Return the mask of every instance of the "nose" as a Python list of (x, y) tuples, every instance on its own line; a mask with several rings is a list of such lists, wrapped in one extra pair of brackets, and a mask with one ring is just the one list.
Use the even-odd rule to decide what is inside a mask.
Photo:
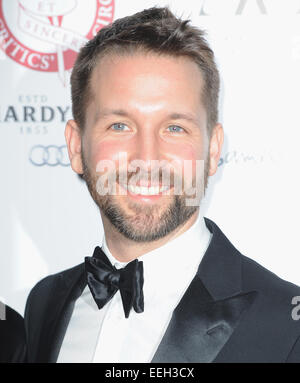
[(163, 157), (163, 153), (162, 153), (160, 141), (158, 136), (153, 130), (149, 129), (144, 129), (139, 131), (137, 135), (135, 153), (134, 159), (141, 160), (145, 166), (146, 169), (150, 169), (151, 161), (156, 160), (161, 160)]

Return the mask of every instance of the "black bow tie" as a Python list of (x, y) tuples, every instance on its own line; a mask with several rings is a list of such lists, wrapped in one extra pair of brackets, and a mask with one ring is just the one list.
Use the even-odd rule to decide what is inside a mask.
[(143, 262), (136, 259), (127, 264), (123, 269), (117, 269), (113, 266), (111, 264), (108, 258), (98, 245), (95, 249), (92, 257), (85, 257), (85, 272), (88, 285), (95, 301), (100, 310), (107, 302), (111, 300), (115, 293), (120, 290), (125, 316), (127, 319), (132, 306), (137, 313), (144, 312), (143, 281)]

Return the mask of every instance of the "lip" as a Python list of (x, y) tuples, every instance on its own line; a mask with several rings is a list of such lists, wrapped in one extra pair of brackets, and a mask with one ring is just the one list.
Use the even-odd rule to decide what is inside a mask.
[[(171, 185), (164, 185), (161, 183), (156, 183), (156, 184), (146, 181), (142, 181), (140, 180), (136, 182), (133, 186), (144, 187), (150, 188), (151, 187), (160, 187), (160, 188), (165, 186), (169, 187)], [(130, 183), (130, 181), (128, 185), (132, 184)]]
[[(156, 201), (165, 195), (167, 195), (163, 193), (169, 192), (168, 193), (174, 188), (172, 186), (166, 190), (160, 192), (156, 194), (137, 194), (132, 192), (128, 189), (126, 185), (119, 184), (120, 187), (128, 193), (125, 194), (131, 198), (138, 201), (147, 202), (152, 202)], [(163, 186), (158, 186), (161, 187)]]

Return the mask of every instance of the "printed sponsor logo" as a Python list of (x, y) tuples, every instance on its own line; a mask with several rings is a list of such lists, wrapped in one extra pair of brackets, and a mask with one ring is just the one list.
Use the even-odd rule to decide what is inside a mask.
[(42, 166), (49, 166), (53, 167), (58, 166), (69, 166), (70, 164), (66, 145), (60, 145), (62, 146), (54, 145), (36, 145), (31, 148), (29, 155), (29, 161), (35, 166), (41, 167)]
[(114, 0), (53, 0), (49, 1), (41, 0), (0, 0), (0, 46), (7, 56), (16, 62), (31, 69), (44, 72), (57, 72), (63, 85), (66, 84), (66, 72), (72, 68), (80, 48), (102, 28), (112, 22), (114, 13)]

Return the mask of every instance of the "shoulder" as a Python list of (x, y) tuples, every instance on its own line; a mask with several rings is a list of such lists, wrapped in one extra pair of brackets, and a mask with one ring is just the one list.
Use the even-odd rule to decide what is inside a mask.
[(39, 281), (31, 290), (27, 299), (25, 310), (24, 319), (27, 344), (27, 356), (29, 361), (36, 360), (39, 358), (38, 353), (43, 350), (45, 339), (47, 339), (48, 333), (55, 322), (55, 318), (60, 313), (74, 286), (77, 286), (79, 281), (83, 275), (84, 267), (83, 269), (84, 263), (68, 269), (48, 276)]
[(300, 287), (295, 284), (283, 279), (254, 260), (246, 256), (241, 254), (242, 264), (242, 278), (244, 287), (257, 289), (277, 302), (284, 300), (285, 297), (300, 296)]
[(255, 307), (252, 318), (255, 324), (255, 328), (257, 332), (263, 334), (264, 338), (271, 339), (274, 347), (278, 349), (282, 353), (287, 352), (285, 359), (286, 362), (300, 362), (300, 287), (297, 285), (285, 280), (261, 265), (257, 262), (241, 254), (242, 262), (242, 270), (243, 290), (253, 290), (257, 291), (257, 298), (255, 301)]
[(11, 308), (12, 307), (7, 306), (0, 302), (1, 317), (0, 326), (0, 362), (19, 362), (23, 361), (25, 349), (25, 338), (24, 321), (21, 315)]
[(31, 290), (28, 297), (27, 302), (35, 299), (50, 293), (56, 288), (58, 283), (64, 281), (67, 286), (68, 282), (79, 276), (83, 269), (83, 263), (80, 264), (73, 267), (54, 274), (51, 274), (45, 277), (35, 284)]
[(242, 255), (242, 272), (243, 290), (254, 290), (258, 292), (255, 304), (256, 320), (256, 327), (258, 331), (262, 327), (266, 336), (281, 338), (283, 343), (289, 341), (290, 346), (300, 339), (300, 287), (292, 283), (281, 278), (277, 275), (261, 265), (252, 259)]
[[(210, 245), (211, 251), (216, 257), (213, 258), (214, 262), (218, 261), (223, 269), (226, 264), (230, 263), (230, 267), (239, 270), (236, 276), (241, 272), (242, 290), (256, 290), (266, 297), (268, 297), (278, 303), (288, 297), (300, 295), (300, 287), (283, 279), (254, 260), (242, 254), (230, 241), (216, 224), (208, 218), (205, 218), (206, 225), (213, 235), (213, 238)], [(215, 263), (211, 267), (216, 268)], [(208, 263), (208, 258), (205, 263)]]
[(83, 268), (83, 264), (80, 264), (73, 267), (54, 274), (49, 275), (44, 278), (37, 283), (31, 290), (28, 296), (25, 309), (25, 319), (31, 314), (29, 313), (34, 314), (37, 308), (40, 313), (43, 311), (42, 308), (47, 305), (48, 301), (53, 298), (53, 294), (59, 290), (64, 286), (67, 288), (70, 283), (78, 278), (82, 274)]
[(211, 261), (207, 256), (203, 274), (208, 272), (212, 275), (218, 275), (221, 280), (225, 284), (234, 285), (239, 286), (240, 293), (255, 292), (255, 298), (252, 304), (251, 309), (247, 314), (247, 330), (253, 334), (257, 334), (258, 339), (253, 336), (257, 343), (262, 342), (262, 343), (271, 344), (282, 353), (283, 360), (290, 351), (293, 355), (297, 355), (294, 359), (300, 360), (300, 287), (290, 282), (283, 279), (254, 260), (242, 254), (229, 240), (217, 225), (212, 221), (206, 218), (206, 224), (209, 230), (214, 234), (210, 246)]

